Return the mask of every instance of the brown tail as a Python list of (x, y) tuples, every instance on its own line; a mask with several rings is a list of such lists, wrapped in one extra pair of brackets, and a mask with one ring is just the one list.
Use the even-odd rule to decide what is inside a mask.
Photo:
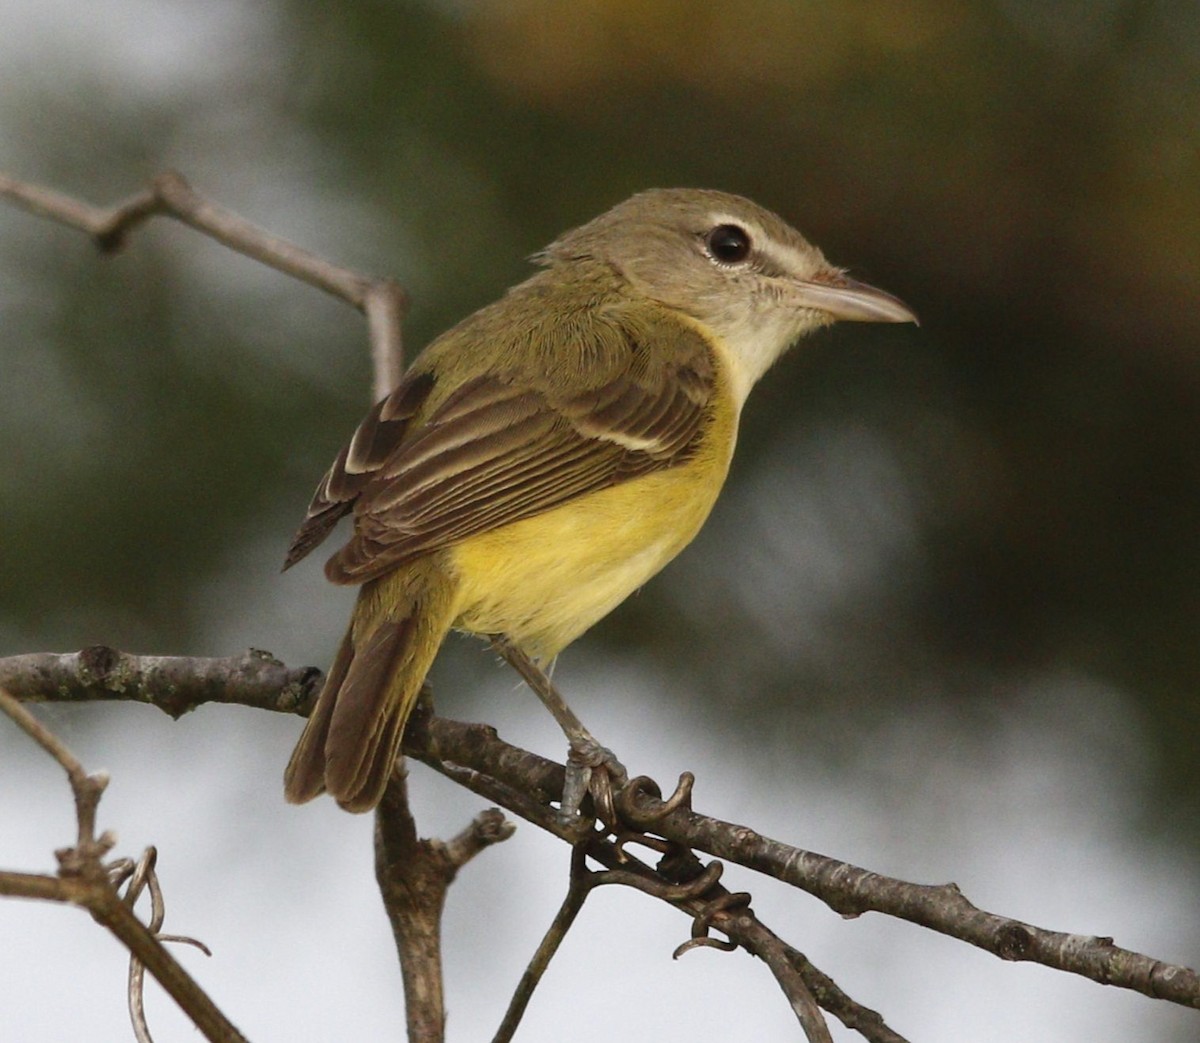
[(429, 667), (451, 622), (449, 577), (423, 568), (381, 578), (363, 588), (353, 617), (313, 711), (285, 771), (285, 797), (291, 803), (303, 803), (327, 790), (343, 808), (356, 812), (370, 811), (380, 801), (400, 747), (403, 731)]

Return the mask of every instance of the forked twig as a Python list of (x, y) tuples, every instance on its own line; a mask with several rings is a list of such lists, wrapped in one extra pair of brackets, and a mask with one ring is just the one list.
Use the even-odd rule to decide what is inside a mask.
[(392, 279), (370, 278), (330, 262), (250, 222), (197, 193), (179, 173), (170, 171), (157, 175), (147, 188), (113, 207), (97, 208), (56, 191), (0, 174), (0, 196), (31, 212), (87, 233), (103, 253), (115, 253), (124, 246), (130, 234), (151, 217), (159, 215), (175, 218), (227, 247), (351, 304), (367, 317), (375, 375), (375, 399), (383, 398), (399, 381), (403, 357), (401, 320), (408, 303), (402, 287)]
[(441, 918), (447, 891), (459, 869), (482, 851), (512, 835), (515, 828), (495, 807), (481, 812), (459, 835), (447, 842), (420, 838), (408, 802), (405, 770), (401, 758), (393, 772), (375, 818), (375, 850), (376, 878), (397, 946), (405, 992), (408, 1033), (411, 1040), (430, 1041), (443, 1039), (445, 1014), (441, 952)]
[[(245, 1039), (164, 947), (157, 933), (161, 917), (151, 926), (141, 923), (131, 909), (136, 893), (121, 897), (115, 888), (123, 879), (132, 878), (138, 885), (152, 873), (152, 856), (142, 872), (125, 860), (106, 866), (102, 860), (115, 844), (115, 835), (110, 832), (95, 835), (96, 813), (108, 776), (87, 773), (72, 752), (9, 693), (0, 687), (0, 709), (61, 765), (68, 777), (76, 802), (77, 836), (75, 845), (55, 852), (60, 866), (56, 877), (0, 872), (0, 893), (75, 904), (88, 910), (92, 917), (115, 934), (129, 950), (133, 959), (146, 967), (212, 1043), (245, 1043)], [(145, 1027), (131, 970), (130, 996), (131, 1014), (139, 1039)], [(161, 895), (157, 902), (161, 913)]]
[[(742, 947), (764, 959), (784, 991), (810, 1043), (826, 1043), (829, 1033), (806, 979), (815, 970), (809, 962), (790, 959), (795, 952), (761, 924), (748, 907), (748, 896), (732, 895), (717, 886), (723, 866), (715, 862), (704, 868), (690, 852), (673, 849), (656, 871), (630, 855), (624, 848), (628, 838), (616, 843), (597, 830), (574, 840), (568, 893), (523, 974), (493, 1043), (511, 1040), (537, 986), (592, 889), (607, 884), (631, 886), (683, 910), (694, 918), (694, 935), (713, 927), (731, 936), (736, 944), (705, 941), (727, 949)], [(548, 802), (536, 802), (488, 774), (459, 767), (442, 759), (430, 759), (425, 762), (455, 781), (568, 840), (570, 833)], [(882, 1020), (844, 995), (839, 1017), (846, 1011), (863, 1011), (882, 1025)], [(903, 1043), (902, 1038), (887, 1030), (889, 1035), (862, 1034), (871, 1043)], [(593, 858), (607, 869), (598, 872), (585, 869), (584, 856)], [(875, 1024), (868, 1015), (851, 1019), (870, 1028)], [(730, 919), (730, 909), (739, 908), (736, 921)]]

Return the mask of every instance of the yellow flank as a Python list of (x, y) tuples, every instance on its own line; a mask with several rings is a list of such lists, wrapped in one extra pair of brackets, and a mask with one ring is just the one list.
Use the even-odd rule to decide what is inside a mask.
[(727, 374), (719, 369), (706, 431), (694, 457), (685, 465), (663, 470), (581, 497), (555, 509), (466, 540), (448, 551), (458, 580), (456, 627), (475, 634), (503, 633), (536, 659), (551, 658), (659, 571), (692, 540), (707, 517), (725, 480), (736, 437), (737, 411), (728, 386)]

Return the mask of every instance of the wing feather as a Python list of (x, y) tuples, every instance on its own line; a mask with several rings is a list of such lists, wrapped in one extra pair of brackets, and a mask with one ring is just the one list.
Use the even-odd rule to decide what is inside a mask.
[(429, 372), (410, 372), (389, 395), (380, 400), (358, 427), (350, 443), (343, 448), (315, 492), (303, 522), (293, 539), (283, 566), (285, 570), (301, 560), (326, 538), (342, 517), (349, 512), (362, 489), (402, 443), (414, 418), (434, 388), (434, 378)]
[(609, 326), (600, 342), (579, 344), (576, 390), (565, 395), (546, 380), (502, 368), (474, 374), (438, 402), (434, 378), (427, 370), (408, 377), (368, 415), (322, 481), (287, 559), (290, 565), (320, 543), (341, 516), (353, 510), (355, 523), (352, 539), (327, 563), (326, 574), (337, 583), (363, 583), (425, 553), (552, 509), (572, 499), (691, 458), (707, 423), (715, 379), (711, 351), (699, 334), (673, 320), (654, 332), (669, 350), (648, 353), (637, 336)]

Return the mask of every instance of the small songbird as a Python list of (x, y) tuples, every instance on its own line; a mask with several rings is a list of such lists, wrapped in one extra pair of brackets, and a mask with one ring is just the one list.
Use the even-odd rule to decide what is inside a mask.
[(325, 565), (331, 582), (362, 586), (351, 622), (284, 776), (287, 800), (300, 803), (327, 791), (350, 811), (369, 811), (381, 798), (420, 687), (449, 630), (503, 637), (537, 660), (548, 661), (659, 571), (693, 539), (714, 504), (730, 465), (741, 408), (752, 386), (794, 340), (835, 320), (916, 322), (908, 306), (880, 290), (851, 280), (779, 217), (744, 198), (716, 191), (679, 189), (644, 191), (565, 235), (534, 257), (543, 269), (426, 346), (395, 389), (373, 408), (320, 483), (287, 557), (286, 569), (308, 554), (348, 512), (354, 516), (352, 537)]

